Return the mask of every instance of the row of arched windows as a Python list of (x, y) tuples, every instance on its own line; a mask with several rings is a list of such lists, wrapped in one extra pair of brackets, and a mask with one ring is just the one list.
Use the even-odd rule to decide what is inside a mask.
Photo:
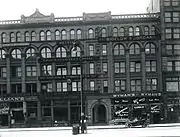
[[(19, 42), (26, 41), (24, 42), (33, 41), (45, 41), (58, 40), (77, 39), (82, 39), (82, 31), (79, 29), (76, 30), (72, 29), (68, 33), (65, 29), (61, 31), (57, 30), (54, 32), (53, 32), (49, 30), (45, 31), (41, 30), (37, 36), (37, 33), (34, 31), (31, 32), (27, 31), (23, 34), (20, 32), (12, 32), (9, 34), (8, 34), (4, 32), (1, 35), (1, 39), (2, 43), (11, 42)], [(155, 26), (151, 26), (151, 28), (148, 26), (136, 26), (135, 28), (131, 26), (126, 29), (123, 27), (117, 28), (119, 27), (114, 27), (113, 30), (112, 34), (114, 37), (121, 36), (131, 36), (150, 35), (155, 35)], [(91, 39), (95, 38), (96, 34), (96, 29), (90, 28), (88, 31), (87, 38)], [(103, 37), (107, 37), (107, 33), (108, 33), (106, 28), (102, 28), (101, 31), (100, 36)], [(39, 35), (39, 39), (38, 37)]]
[[(68, 57), (67, 56), (67, 49), (65, 47), (61, 46), (60, 46), (56, 48), (55, 52), (55, 56), (58, 58)], [(137, 55), (141, 54), (141, 49), (139, 44), (135, 43), (134, 43), (130, 45), (129, 52), (130, 55)], [(116, 44), (113, 49), (113, 54), (116, 55), (125, 55), (125, 46), (122, 44)], [(44, 45), (40, 52), (42, 58), (51, 58), (52, 56), (52, 51), (48, 46)], [(151, 43), (147, 43), (145, 46), (145, 54), (155, 54), (156, 52), (156, 48), (155, 44)], [(10, 52), (12, 58), (17, 59), (21, 59), (22, 51), (20, 49), (16, 48), (12, 50), (11, 53)], [(36, 51), (32, 46), (25, 51), (26, 54), (26, 58), (32, 57), (36, 55)], [(77, 47), (75, 52), (73, 48), (71, 50), (71, 57), (77, 57), (81, 56), (81, 48), (79, 47)], [(92, 51), (92, 48), (90, 47), (95, 46), (91, 44), (90, 46), (89, 44), (89, 56), (94, 55), (95, 51), (95, 49), (94, 47)], [(0, 58), (3, 59), (5, 58), (6, 52), (4, 49), (0, 49)], [(93, 51), (93, 55), (92, 53)]]

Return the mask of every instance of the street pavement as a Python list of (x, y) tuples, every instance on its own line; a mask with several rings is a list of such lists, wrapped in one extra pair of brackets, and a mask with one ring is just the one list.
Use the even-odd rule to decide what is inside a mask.
[(172, 136), (178, 136), (180, 137), (180, 126), (174, 126), (172, 127), (163, 127), (145, 128), (130, 128), (112, 129), (105, 129), (107, 130), (102, 129), (96, 130), (97, 129), (92, 130), (88, 130), (88, 132), (89, 133), (85, 134), (72, 135), (72, 130), (49, 130), (49, 128), (45, 128), (47, 129), (43, 131), (43, 130), (40, 131), (36, 130), (32, 131), (23, 130), (25, 131), (16, 130), (16, 132), (0, 132), (0, 136), (3, 137), (73, 137), (77, 136), (84, 137), (97, 137), (95, 136), (104, 137), (153, 137), (160, 137), (165, 136), (163, 137)]

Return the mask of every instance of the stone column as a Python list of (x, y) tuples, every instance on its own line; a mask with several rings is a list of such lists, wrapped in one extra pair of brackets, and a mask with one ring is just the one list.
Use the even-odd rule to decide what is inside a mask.
[(145, 92), (146, 90), (146, 72), (145, 59), (145, 51), (144, 47), (141, 51), (141, 62), (142, 70), (141, 68), (142, 72), (142, 92)]
[(27, 106), (25, 101), (23, 101), (23, 113), (24, 115), (27, 111)]
[(71, 119), (71, 111), (70, 100), (68, 100), (68, 121), (70, 125)]
[(114, 91), (114, 87), (113, 89), (114, 85), (114, 75), (113, 62), (114, 64), (113, 59), (112, 53), (113, 49), (113, 45), (111, 41), (108, 46), (107, 44), (108, 48), (108, 93), (113, 93)]
[(10, 56), (8, 53), (6, 56), (6, 61), (7, 75), (7, 82), (6, 80), (7, 87), (6, 85), (7, 89), (7, 93), (10, 94), (11, 92), (11, 81), (10, 83), (11, 75), (10, 62)]
[(129, 49), (126, 49), (125, 53), (126, 57), (126, 91), (129, 92), (130, 90), (130, 67), (129, 63), (130, 65), (130, 60)]
[[(52, 63), (52, 76), (56, 76), (56, 64), (54, 63)], [(52, 91), (55, 92), (56, 92), (56, 81), (54, 79), (52, 82)]]
[(37, 103), (37, 120), (41, 120), (41, 102), (39, 100)]
[(54, 121), (54, 104), (52, 99), (51, 101), (51, 119), (53, 123)]
[(26, 91), (26, 87), (25, 80), (26, 76), (25, 63), (25, 56), (27, 55), (23, 54), (22, 53), (21, 64), (22, 78), (22, 93), (25, 93)]

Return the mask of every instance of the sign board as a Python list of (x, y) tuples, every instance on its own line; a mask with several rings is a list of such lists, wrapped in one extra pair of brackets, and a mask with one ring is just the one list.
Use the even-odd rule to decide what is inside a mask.
[(0, 102), (19, 102), (24, 101), (24, 97), (1, 97), (0, 100)]
[(152, 105), (151, 108), (151, 113), (160, 113), (160, 105)]
[(121, 93), (117, 94), (113, 94), (114, 99), (115, 98), (122, 97), (132, 97), (143, 96), (141, 97), (148, 96), (146, 97), (150, 96), (154, 96), (152, 97), (157, 96), (161, 96), (161, 93)]

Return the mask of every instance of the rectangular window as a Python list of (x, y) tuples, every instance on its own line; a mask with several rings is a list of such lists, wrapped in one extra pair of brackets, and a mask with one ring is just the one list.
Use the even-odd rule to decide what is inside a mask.
[(170, 0), (164, 0), (164, 6), (170, 6), (171, 3)]
[(173, 12), (173, 22), (179, 22), (179, 12)]
[(107, 45), (103, 45), (102, 55), (107, 55)]
[(89, 66), (89, 70), (90, 74), (94, 74), (95, 67), (94, 69), (94, 63), (90, 63)]
[(93, 91), (95, 90), (95, 82), (94, 81), (90, 81), (90, 90)]
[(26, 76), (36, 76), (36, 72), (37, 74), (36, 70), (36, 66), (27, 66), (26, 69)]
[(173, 62), (172, 61), (168, 61), (167, 64), (167, 71), (172, 71), (173, 69)]
[(67, 82), (57, 82), (56, 87), (56, 91), (59, 92), (67, 92)]
[(147, 80), (146, 78), (146, 90), (149, 91), (156, 91), (157, 87), (157, 79), (153, 78), (150, 79), (149, 77)]
[(173, 92), (179, 92), (180, 90), (180, 78), (178, 77), (174, 77), (170, 78), (166, 78), (166, 91)]
[(180, 71), (180, 61), (175, 61), (175, 71)]
[(81, 83), (79, 82), (72, 82), (72, 91), (81, 91)]
[(165, 35), (166, 39), (171, 39), (172, 37), (172, 31), (169, 27), (168, 29), (165, 29)]
[(180, 45), (166, 45), (166, 54), (169, 55), (180, 55)]
[(166, 22), (171, 22), (171, 18), (172, 20), (171, 16), (171, 12), (165, 12), (165, 22), (168, 23)]
[(126, 89), (126, 80), (115, 80), (115, 92), (124, 92)]
[(173, 28), (173, 38), (175, 39), (179, 39), (180, 37), (180, 29), (178, 28)]
[(50, 65), (43, 65), (42, 68), (42, 75), (44, 76), (48, 76), (52, 75), (52, 66)]
[(56, 75), (58, 76), (63, 75), (67, 75), (67, 68), (63, 67), (56, 67)]
[(103, 72), (106, 72), (107, 74), (108, 70), (108, 63), (103, 63)]
[(52, 92), (52, 83), (42, 83), (41, 86), (43, 92)]
[(126, 62), (118, 62), (116, 63), (115, 64), (115, 73), (125, 73), (126, 68), (125, 63)]
[(27, 83), (26, 86), (26, 92), (29, 93), (35, 93), (37, 91), (37, 87), (36, 83)]
[(94, 56), (94, 45), (89, 45), (89, 56)]
[(140, 72), (141, 70), (141, 64), (138, 60), (138, 62), (130, 62), (130, 72)]
[(72, 67), (72, 75), (81, 75), (81, 70), (80, 66), (74, 66), (76, 67)]
[(3, 95), (7, 94), (7, 89), (6, 84), (0, 84), (0, 95)]
[(6, 67), (2, 67), (0, 68), (1, 70), (1, 78), (6, 78), (7, 76), (7, 71)]
[(15, 66), (11, 67), (11, 73), (12, 77), (21, 77), (22, 72), (21, 71), (21, 67), (13, 67)]
[(179, 0), (172, 0), (172, 6), (178, 6), (179, 4)]
[(133, 92), (140, 92), (141, 90), (141, 80), (136, 80), (138, 79), (134, 80), (131, 80), (131, 84), (130, 82), (131, 85), (130, 85), (132, 93)]
[(109, 81), (105, 80), (103, 82), (103, 91), (104, 93), (108, 93), (108, 82)]
[(156, 61), (146, 61), (146, 72), (156, 72)]
[(21, 84), (12, 84), (11, 87), (11, 93), (17, 94), (18, 93), (22, 93), (22, 91)]

